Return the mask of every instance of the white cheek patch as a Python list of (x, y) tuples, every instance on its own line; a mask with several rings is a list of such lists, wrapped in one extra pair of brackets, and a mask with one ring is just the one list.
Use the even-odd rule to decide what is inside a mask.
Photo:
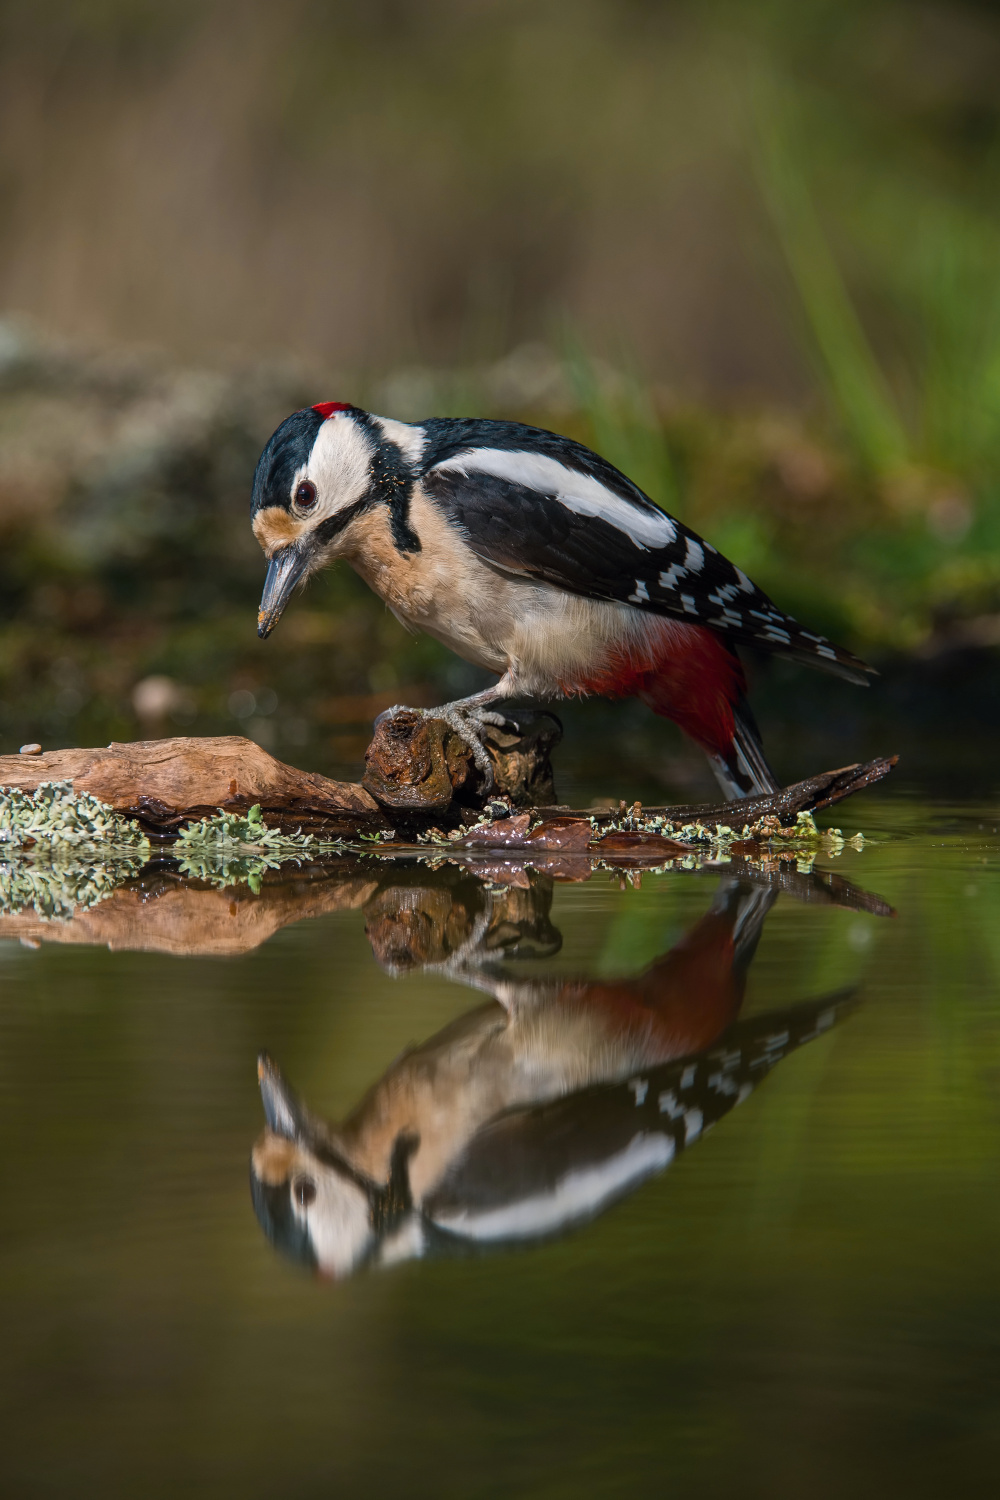
[(338, 1277), (348, 1275), (367, 1252), (373, 1238), (366, 1195), (353, 1183), (346, 1181), (336, 1172), (310, 1159), (310, 1174), (317, 1187), (317, 1196), (307, 1209), (302, 1209), (293, 1203), (293, 1212), (296, 1218), (307, 1225), (310, 1239), (320, 1270)]
[(381, 429), (386, 439), (397, 446), (402, 452), (408, 463), (415, 468), (420, 464), (426, 442), (426, 436), (422, 428), (387, 418), (375, 417), (375, 421)]
[(338, 414), (324, 421), (318, 433), (307, 463), (296, 473), (292, 486), (292, 496), (301, 480), (307, 478), (316, 486), (318, 498), (315, 509), (309, 515), (310, 525), (335, 515), (361, 498), (369, 487), (373, 444), (362, 428), (349, 416)]
[(545, 494), (554, 495), (561, 504), (576, 514), (600, 519), (622, 532), (638, 547), (658, 549), (669, 545), (676, 539), (676, 526), (670, 518), (652, 508), (648, 511), (617, 496), (597, 479), (569, 468), (553, 457), (533, 453), (488, 449), (474, 449), (436, 465), (436, 473), (456, 472), (468, 477), (477, 473), (488, 474)]

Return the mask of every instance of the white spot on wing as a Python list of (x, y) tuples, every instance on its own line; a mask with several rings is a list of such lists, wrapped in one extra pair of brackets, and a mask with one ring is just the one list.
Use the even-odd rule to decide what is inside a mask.
[(685, 613), (697, 616), (698, 612), (695, 597), (690, 594), (684, 594), (680, 596)]
[(725, 1096), (732, 1096), (737, 1094), (737, 1083), (723, 1071), (720, 1070), (709, 1075), (707, 1080), (708, 1086)]
[(629, 596), (629, 602), (640, 604), (649, 601), (649, 595), (647, 587), (644, 581), (636, 578), (636, 589), (634, 593)]
[(738, 580), (741, 590), (748, 593), (752, 593), (756, 592), (754, 584), (741, 569), (734, 567), (734, 572)]
[(700, 543), (693, 538), (688, 537), (685, 559), (685, 564), (688, 569), (694, 571), (700, 571), (704, 564), (704, 550)]
[(551, 495), (575, 514), (601, 519), (626, 535), (638, 547), (660, 549), (676, 539), (676, 524), (666, 515), (652, 510), (648, 511), (617, 496), (597, 479), (573, 470), (549, 455), (487, 448), (478, 448), (443, 461), (431, 472), (464, 474), (467, 478), (476, 473), (489, 474), (547, 495)]
[(680, 564), (672, 563), (668, 570), (661, 572), (659, 576), (659, 588), (674, 590), (680, 579), (687, 576), (687, 569)]
[(629, 1081), (628, 1088), (634, 1093), (636, 1106), (639, 1107), (644, 1103), (647, 1096), (649, 1087), (648, 1080), (636, 1078)]

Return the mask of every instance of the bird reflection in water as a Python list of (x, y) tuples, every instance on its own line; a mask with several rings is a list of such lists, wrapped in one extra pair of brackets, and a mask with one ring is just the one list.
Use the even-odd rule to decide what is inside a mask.
[(391, 888), (366, 913), (375, 955), (386, 968), (435, 967), (490, 994), (491, 999), (397, 1059), (342, 1124), (332, 1127), (311, 1113), (291, 1090), (270, 1058), (262, 1054), (258, 1071), (267, 1126), (252, 1149), (251, 1189), (259, 1222), (277, 1248), (329, 1275), (345, 1277), (366, 1264), (386, 1265), (425, 1254), (537, 1241), (587, 1221), (663, 1169), (750, 1094), (775, 1063), (832, 1026), (851, 1002), (842, 994), (738, 1022), (747, 973), (776, 890), (741, 880), (723, 880), (708, 912), (678, 943), (637, 977), (594, 981), (518, 979), (499, 960), (553, 954), (561, 941), (549, 918), (551, 882), (534, 876), (526, 889), (480, 887), (478, 903), (460, 889), (423, 883)]

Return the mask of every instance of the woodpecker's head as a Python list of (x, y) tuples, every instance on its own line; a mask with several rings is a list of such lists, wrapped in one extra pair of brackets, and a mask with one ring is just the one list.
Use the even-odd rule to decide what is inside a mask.
[(252, 527), (269, 563), (258, 619), (258, 634), (264, 639), (276, 624), (295, 586), (342, 551), (346, 529), (365, 511), (383, 502), (389, 506), (395, 540), (402, 550), (417, 550), (420, 544), (408, 529), (406, 514), (413, 477), (411, 466), (415, 429), (377, 417), (346, 403), (324, 403), (292, 413), (277, 429), (263, 450), (253, 478)]
[(338, 1147), (331, 1131), (300, 1102), (266, 1053), (258, 1059), (258, 1073), (267, 1126), (255, 1143), (251, 1157), (251, 1193), (257, 1218), (271, 1242), (286, 1255), (329, 1276), (341, 1279), (377, 1257), (386, 1242), (412, 1214), (407, 1161), (418, 1143), (410, 1136), (400, 1137), (393, 1150), (387, 1183), (378, 1183), (352, 1164)]

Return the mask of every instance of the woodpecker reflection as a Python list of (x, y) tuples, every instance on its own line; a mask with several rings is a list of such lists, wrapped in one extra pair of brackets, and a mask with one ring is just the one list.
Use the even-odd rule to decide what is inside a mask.
[[(536, 879), (526, 890), (494, 892), (466, 923), (441, 899), (442, 887), (415, 887), (367, 916), (376, 956), (395, 972), (412, 963), (439, 968), (490, 993), (491, 999), (396, 1060), (341, 1125), (329, 1126), (306, 1109), (265, 1054), (258, 1063), (267, 1126), (253, 1148), (250, 1176), (254, 1205), (263, 1229), (280, 1249), (332, 1276), (423, 1254), (541, 1239), (588, 1220), (670, 1163), (748, 1095), (776, 1062), (833, 1024), (848, 1002), (839, 996), (737, 1022), (749, 966), (776, 891), (742, 881), (724, 881), (707, 913), (677, 944), (637, 977), (592, 981), (523, 979), (495, 960), (555, 951), (559, 937), (548, 918), (551, 886)], [(429, 911), (420, 895), (434, 895)]]

